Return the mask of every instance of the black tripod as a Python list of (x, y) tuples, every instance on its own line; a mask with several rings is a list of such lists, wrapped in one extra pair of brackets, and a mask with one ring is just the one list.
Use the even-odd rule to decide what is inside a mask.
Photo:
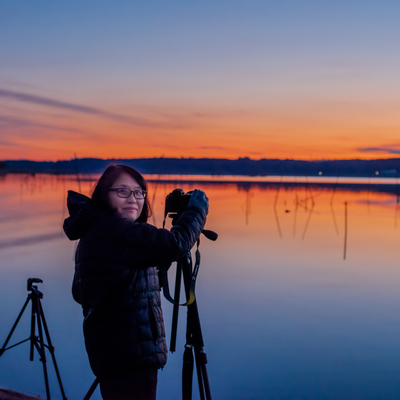
[[(50, 336), (44, 314), (41, 302), (43, 295), (32, 283), (39, 283), (44, 282), (38, 278), (29, 278), (27, 282), (27, 289), (29, 293), (27, 299), (12, 328), (0, 352), (0, 357), (7, 350), (17, 346), (29, 340), (30, 340), (30, 361), (33, 361), (34, 357), (34, 347), (38, 351), (43, 367), (47, 400), (50, 400), (50, 393), (48, 375), (47, 370), (45, 348), (49, 349), (53, 362), (58, 381), (62, 395), (63, 400), (67, 400), (65, 395), (55, 357), (54, 352), (54, 348), (51, 342)], [(8, 343), (30, 300), (32, 302), (31, 323), (31, 328), (30, 337), (7, 348)], [(45, 344), (43, 334), (43, 329), (48, 343), (49, 344)], [(36, 325), (38, 330), (38, 336), (36, 336)]]
[(178, 317), (181, 280), (181, 274), (183, 277), (183, 281), (185, 289), (187, 310), (186, 342), (183, 359), (182, 378), (182, 400), (192, 400), (192, 386), (194, 363), (195, 360), (200, 396), (201, 400), (211, 400), (211, 393), (206, 366), (207, 362), (207, 357), (204, 348), (204, 343), (201, 328), (197, 304), (194, 294), (194, 285), (197, 274), (200, 261), (200, 254), (198, 250), (196, 252), (196, 263), (193, 269), (191, 254), (177, 262), (177, 267), (174, 298), (174, 303), (172, 324), (170, 348), (171, 353), (175, 351), (176, 337)]

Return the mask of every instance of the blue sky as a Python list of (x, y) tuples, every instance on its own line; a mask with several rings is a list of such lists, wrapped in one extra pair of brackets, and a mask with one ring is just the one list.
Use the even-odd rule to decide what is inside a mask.
[(313, 158), (386, 157), (400, 149), (397, 132), (399, 127), (400, 83), (399, 79), (400, 3), (396, 1), (120, 1), (0, 1), (0, 158), (30, 158), (39, 159), (70, 158), (75, 148), (84, 156), (99, 156), (103, 157), (178, 156)]

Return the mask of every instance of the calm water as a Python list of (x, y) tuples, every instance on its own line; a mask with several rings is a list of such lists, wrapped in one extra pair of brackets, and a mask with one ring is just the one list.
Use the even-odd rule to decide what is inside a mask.
[[(196, 289), (206, 351), (209, 359), (208, 371), (213, 399), (400, 399), (400, 270), (399, 266), (400, 218), (398, 198), (395, 194), (375, 191), (377, 186), (362, 190), (345, 190), (335, 186), (327, 187), (288, 186), (226, 183), (181, 184), (160, 182), (150, 184), (150, 197), (154, 202), (155, 215), (151, 222), (161, 227), (165, 196), (177, 186), (187, 191), (196, 186), (206, 191), (210, 200), (210, 213), (206, 227), (220, 234), (216, 243), (203, 238), (201, 243), (202, 261)], [(73, 301), (70, 292), (75, 244), (67, 240), (62, 231), (62, 222), (66, 215), (66, 191), (72, 189), (88, 194), (93, 183), (90, 176), (78, 183), (76, 179), (46, 175), (9, 175), (0, 178), (0, 346), (2, 345), (27, 296), (26, 279), (39, 276), (44, 282), (38, 287), (44, 294), (43, 305), (67, 397), (71, 399), (83, 398), (94, 378), (88, 365), (81, 330), (82, 318), (80, 306)], [(29, 362), (29, 344), (25, 343), (5, 352), (0, 359), (0, 386), (45, 396), (43, 373), (37, 354), (33, 362)], [(180, 399), (181, 369), (185, 330), (185, 310), (181, 309), (176, 353), (170, 354), (168, 364), (159, 375), (158, 399)], [(10, 344), (29, 337), (30, 310), (26, 310)], [(61, 398), (50, 358), (48, 363), (53, 399)], [(170, 329), (171, 306), (164, 300), (164, 314), (168, 334)], [(345, 257), (345, 212), (347, 208), (347, 244)], [(195, 384), (193, 399), (200, 398)], [(101, 399), (98, 390), (91, 399)]]

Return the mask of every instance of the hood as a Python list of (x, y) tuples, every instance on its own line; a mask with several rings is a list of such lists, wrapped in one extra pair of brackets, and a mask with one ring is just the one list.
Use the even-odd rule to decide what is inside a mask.
[(88, 197), (79, 193), (72, 191), (68, 191), (67, 204), (68, 211), (70, 216), (64, 220), (63, 228), (65, 233), (70, 240), (75, 240), (80, 239), (87, 230), (95, 213), (94, 209), (91, 205), (91, 199)]

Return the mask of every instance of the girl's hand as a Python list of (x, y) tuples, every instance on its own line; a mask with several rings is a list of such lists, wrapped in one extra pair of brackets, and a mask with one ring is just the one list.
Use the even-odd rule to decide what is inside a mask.
[(204, 210), (208, 215), (209, 201), (204, 191), (197, 189), (195, 189), (192, 194), (188, 204), (188, 207), (193, 206), (195, 206)]

